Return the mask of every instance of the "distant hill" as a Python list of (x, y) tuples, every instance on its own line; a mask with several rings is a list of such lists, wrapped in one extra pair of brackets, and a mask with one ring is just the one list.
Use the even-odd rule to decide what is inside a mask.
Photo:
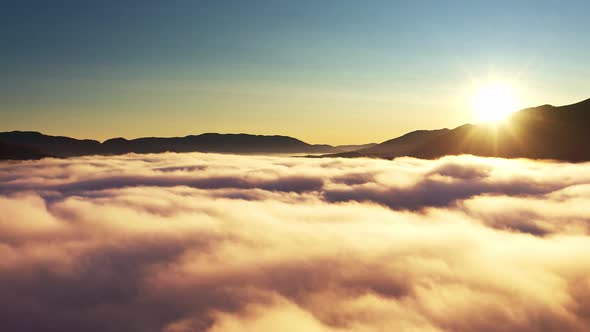
[(38, 149), (9, 144), (7, 144), (0, 142), (0, 160), (29, 160), (40, 159), (49, 155), (41, 153)]
[(403, 156), (408, 156), (420, 158), (435, 158), (448, 155), (471, 154), (481, 156), (488, 156), (510, 158), (552, 159), (570, 161), (590, 161), (590, 99), (578, 103), (559, 107), (547, 105), (525, 109), (515, 113), (502, 123), (498, 124), (467, 124), (451, 130), (445, 129), (427, 131), (423, 130), (415, 131), (394, 139), (386, 141), (370, 148), (351, 152), (323, 155), (327, 157), (370, 157), (393, 158)]
[(0, 142), (10, 145), (13, 145), (35, 150), (42, 154), (60, 157), (77, 156), (91, 154), (95, 154), (100, 151), (101, 143), (94, 140), (80, 140), (72, 138), (60, 136), (51, 136), (42, 134), (37, 132), (23, 131), (14, 131), (10, 132), (4, 132), (0, 133)]
[(239, 134), (224, 134), (210, 133), (180, 137), (163, 138), (155, 137), (149, 137), (130, 140), (122, 138), (113, 138), (102, 143), (95, 140), (80, 140), (67, 137), (46, 135), (36, 132), (24, 131), (0, 132), (0, 141), (6, 145), (17, 146), (39, 152), (40, 155), (49, 155), (59, 157), (65, 157), (97, 154), (106, 155), (132, 153), (188, 152), (253, 153), (287, 153), (291, 154), (304, 153), (331, 153), (346, 150), (345, 148), (338, 148), (328, 145), (313, 145), (288, 136), (274, 136)]
[(511, 158), (519, 157), (524, 158), (565, 160), (570, 161), (590, 161), (590, 99), (575, 104), (558, 107), (547, 105), (525, 109), (515, 113), (502, 124), (495, 125), (465, 125), (457, 128), (411, 151), (410, 155), (422, 158), (434, 158), (446, 155), (467, 154)]
[(419, 130), (411, 132), (399, 137), (381, 143), (372, 147), (356, 151), (357, 153), (366, 154), (383, 157), (391, 154), (400, 155), (408, 153), (421, 146), (426, 141), (434, 139), (448, 132), (450, 130), (445, 128), (446, 129), (432, 130)]
[(197, 151), (206, 152), (239, 153), (321, 153), (327, 151), (335, 151), (335, 148), (329, 145), (312, 145), (291, 137), (285, 136), (274, 136), (239, 134), (228, 134), (207, 133), (199, 135), (192, 135), (183, 137), (163, 138), (152, 137), (129, 140), (121, 138), (110, 139), (102, 143), (100, 153), (104, 154), (139, 153), (180, 152), (193, 152)]
[(343, 153), (347, 152), (356, 151), (373, 147), (377, 145), (377, 143), (367, 143), (369, 144), (353, 145), (341, 145), (335, 146), (335, 149)]
[(590, 99), (578, 103), (559, 107), (547, 105), (525, 109), (515, 113), (502, 124), (467, 124), (453, 129), (425, 130), (417, 130), (396, 138), (377, 144), (334, 146), (317, 144), (313, 145), (291, 137), (241, 134), (223, 134), (211, 133), (170, 138), (148, 137), (129, 140), (122, 138), (113, 138), (102, 143), (95, 140), (80, 140), (67, 137), (46, 135), (36, 132), (13, 131), (0, 133), (0, 159), (37, 159), (46, 156), (65, 157), (98, 154), (104, 155), (134, 153), (184, 152), (257, 153), (276, 154), (319, 154), (323, 157), (366, 157), (393, 158), (401, 156), (408, 156), (420, 158), (435, 158), (447, 155), (467, 154), (511, 158), (553, 159), (571, 161), (590, 161)]
[(333, 154), (323, 155), (323, 157), (359, 157), (366, 156), (371, 157), (388, 158), (392, 156), (400, 156), (407, 155), (424, 144), (426, 142), (450, 131), (449, 129), (441, 129), (437, 130), (419, 130), (411, 132), (399, 137), (377, 144), (356, 150)]

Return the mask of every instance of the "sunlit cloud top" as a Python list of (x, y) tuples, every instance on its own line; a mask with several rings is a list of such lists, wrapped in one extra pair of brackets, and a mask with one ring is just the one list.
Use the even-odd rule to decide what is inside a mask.
[(0, 163), (0, 321), (8, 331), (81, 331), (132, 332), (149, 331), (180, 332), (291, 331), (360, 332), (396, 331), (439, 332), (507, 331), (514, 332), (590, 331), (590, 165), (457, 156), (434, 160), (399, 158), (393, 161), (366, 159), (318, 159), (171, 153), (167, 154), (76, 158)]

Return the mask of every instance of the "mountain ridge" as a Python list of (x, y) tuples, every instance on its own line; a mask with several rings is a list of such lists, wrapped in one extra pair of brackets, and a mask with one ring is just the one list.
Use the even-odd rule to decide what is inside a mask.
[[(587, 129), (590, 124), (590, 98), (576, 103), (560, 106), (555, 106), (547, 104), (523, 109), (512, 114), (504, 122), (496, 124), (465, 124), (452, 129), (445, 129), (426, 131), (415, 131), (381, 143), (370, 149), (356, 151), (347, 154), (325, 155), (327, 157), (337, 156), (344, 157), (377, 157), (390, 159), (403, 156), (430, 159), (450, 155), (468, 154), (491, 157), (544, 159), (551, 159), (578, 162), (583, 161), (590, 161), (590, 147), (585, 143), (590, 142), (590, 133)], [(421, 137), (412, 141), (413, 146), (405, 149), (401, 142), (410, 135), (418, 132), (426, 133)]]
[[(357, 149), (355, 145), (341, 146), (333, 146), (325, 144), (310, 144), (293, 137), (281, 135), (263, 135), (206, 133), (195, 135), (188, 135), (181, 137), (144, 137), (133, 139), (118, 137), (107, 139), (102, 142), (89, 139), (77, 139), (64, 136), (53, 136), (34, 131), (12, 131), (8, 132), (0, 132), (0, 140), (6, 153), (0, 153), (0, 159), (36, 159), (44, 156), (67, 157), (89, 155), (114, 155), (130, 153), (192, 152), (246, 153), (267, 153), (271, 154), (286, 153), (292, 154), (305, 153), (332, 153)], [(24, 150), (20, 153), (13, 152), (19, 149), (29, 150), (28, 155)], [(39, 151), (36, 155), (30, 151)], [(359, 148), (368, 146), (360, 145)], [(26, 158), (29, 154), (32, 158)]]
[(416, 130), (378, 144), (373, 143), (361, 145), (333, 146), (325, 144), (310, 144), (293, 137), (280, 135), (262, 135), (206, 133), (181, 137), (144, 137), (129, 140), (121, 137), (112, 138), (101, 142), (89, 139), (80, 140), (64, 136), (52, 136), (33, 131), (16, 131), (0, 133), (0, 159), (38, 159), (46, 156), (65, 157), (97, 154), (106, 155), (134, 153), (187, 152), (252, 153), (283, 154), (322, 154), (318, 157), (376, 157), (389, 159), (404, 156), (430, 159), (450, 155), (469, 154), (488, 157), (550, 159), (569, 161), (590, 161), (590, 131), (586, 129), (590, 124), (590, 98), (573, 104), (557, 106), (547, 104), (523, 109), (512, 114), (504, 123), (494, 124), (465, 124), (452, 129)]

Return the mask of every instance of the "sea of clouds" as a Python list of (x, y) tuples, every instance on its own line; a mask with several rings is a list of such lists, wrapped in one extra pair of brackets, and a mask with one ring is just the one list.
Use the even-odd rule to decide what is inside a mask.
[(368, 159), (319, 159), (209, 154), (168, 154), (0, 162), (0, 330), (5, 331), (207, 332), (343, 331), (482, 332), (523, 331), (590, 331), (590, 165), (456, 156), (433, 160), (401, 158), (392, 161)]

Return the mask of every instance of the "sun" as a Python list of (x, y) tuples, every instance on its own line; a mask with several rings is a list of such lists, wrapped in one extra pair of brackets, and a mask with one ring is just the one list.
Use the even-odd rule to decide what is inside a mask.
[(476, 113), (478, 121), (489, 123), (496, 123), (505, 119), (517, 109), (517, 101), (513, 90), (509, 85), (497, 83), (481, 86), (473, 97), (473, 108)]

